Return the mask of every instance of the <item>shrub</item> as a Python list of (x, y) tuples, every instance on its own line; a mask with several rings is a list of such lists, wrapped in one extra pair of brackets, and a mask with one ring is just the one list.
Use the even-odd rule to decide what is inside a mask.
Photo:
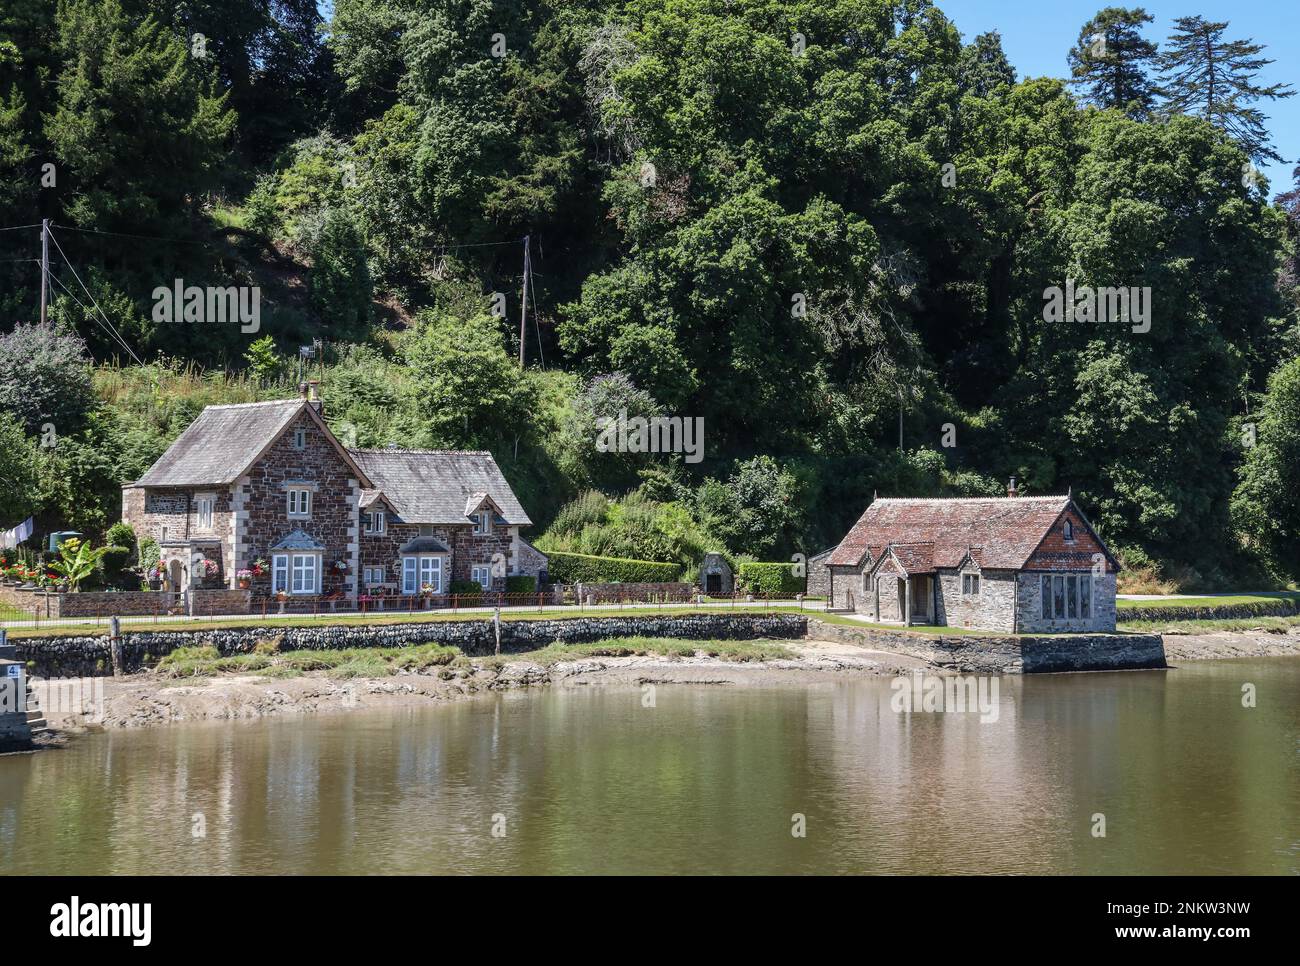
[(738, 565), (737, 576), (742, 588), (749, 593), (772, 596), (780, 596), (801, 593), (805, 590), (805, 578), (794, 576), (792, 563), (774, 562), (743, 562)]
[(560, 552), (549, 552), (549, 574), (553, 581), (567, 584), (613, 582), (644, 583), (675, 582), (679, 580), (683, 569), (680, 564)]
[(110, 586), (118, 586), (131, 561), (132, 551), (130, 547), (115, 545), (106, 546), (101, 564), (104, 582)]
[(149, 536), (139, 542), (139, 564), (146, 580), (148, 580), (150, 573), (157, 568), (160, 562), (160, 550), (158, 544)]
[(515, 594), (532, 593), (536, 592), (536, 577), (529, 575), (516, 575), (507, 577), (505, 587), (507, 593)]
[(450, 593), (460, 595), (475, 595), (482, 594), (483, 589), (479, 582), (474, 580), (452, 580), (450, 583)]
[(106, 542), (109, 546), (134, 550), (138, 544), (134, 529), (128, 524), (124, 522), (118, 522), (109, 527), (106, 534)]

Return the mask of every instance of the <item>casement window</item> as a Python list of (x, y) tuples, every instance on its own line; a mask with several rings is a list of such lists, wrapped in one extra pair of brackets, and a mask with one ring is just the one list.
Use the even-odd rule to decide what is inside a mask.
[(164, 543), (168, 542), (168, 537), (169, 531), (168, 527), (164, 526), (161, 528), (160, 539), (160, 543)]
[(364, 583), (367, 585), (377, 585), (385, 582), (385, 571), (383, 567), (366, 567), (364, 570)]
[(311, 489), (306, 487), (288, 487), (287, 492), (287, 515), (291, 518), (304, 518), (311, 516)]
[(197, 527), (204, 529), (211, 529), (213, 522), (213, 515), (214, 499), (210, 496), (206, 497), (200, 497), (196, 499), (196, 507)]
[(491, 569), (489, 565), (483, 564), (476, 564), (471, 567), (471, 579), (476, 582), (485, 590), (491, 589)]
[(474, 522), (473, 531), (474, 535), (482, 535), (490, 533), (490, 516), (488, 511), (481, 511), (474, 514), (473, 518)]
[(1067, 519), (1064, 523), (1063, 528), (1063, 534), (1064, 542), (1069, 543), (1073, 543), (1075, 539), (1072, 521)]
[(435, 555), (407, 555), (402, 558), (403, 568), (402, 593), (410, 595), (420, 594), (425, 586), (429, 586), (434, 594), (443, 594), (443, 576), (442, 557)]
[(304, 450), (306, 447), (306, 432), (304, 428), (298, 428), (294, 430), (293, 439), (293, 447), (297, 450)]
[(963, 596), (974, 596), (980, 594), (980, 574), (962, 574), (962, 590), (961, 592)]
[(1090, 572), (1083, 574), (1043, 575), (1040, 578), (1041, 616), (1043, 620), (1062, 620), (1091, 619), (1092, 606), (1092, 580)]
[(364, 513), (364, 533), (369, 534), (382, 534), (386, 532), (386, 512), (382, 510), (377, 510)]
[(321, 557), (319, 553), (289, 553), (272, 555), (272, 593), (286, 591), (291, 594), (305, 595), (320, 593)]

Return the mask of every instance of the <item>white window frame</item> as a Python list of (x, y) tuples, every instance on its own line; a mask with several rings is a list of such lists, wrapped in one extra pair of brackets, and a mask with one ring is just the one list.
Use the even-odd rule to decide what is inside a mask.
[(473, 535), (486, 535), (490, 533), (490, 515), (488, 511), (481, 510), (475, 513), (473, 518), (474, 520)]
[(206, 529), (211, 529), (213, 525), (215, 498), (211, 496), (200, 496), (195, 499), (197, 528)]
[(312, 492), (310, 487), (291, 486), (287, 488), (286, 503), (287, 516), (292, 519), (310, 518), (311, 514)]
[(320, 592), (322, 568), (322, 553), (315, 551), (308, 552), (288, 552), (274, 554), (272, 558), (272, 593), (285, 591), (291, 595), (314, 595)]
[(407, 554), (402, 556), (402, 594), (415, 596), (426, 583), (432, 586), (434, 594), (442, 594), (444, 589), (444, 579), (443, 554)]
[(364, 515), (364, 534), (384, 534), (386, 531), (386, 512), (383, 510), (375, 510), (373, 511), (367, 511)]
[(492, 579), (491, 569), (491, 564), (475, 564), (471, 566), (471, 580), (477, 581), (482, 589), (486, 591), (491, 589)]

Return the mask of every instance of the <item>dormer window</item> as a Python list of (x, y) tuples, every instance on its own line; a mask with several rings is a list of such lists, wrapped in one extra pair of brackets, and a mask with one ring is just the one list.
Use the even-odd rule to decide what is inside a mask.
[(306, 447), (306, 432), (304, 428), (298, 428), (294, 430), (293, 439), (293, 447), (297, 450), (304, 450)]
[(490, 533), (490, 519), (488, 511), (479, 511), (473, 515), (473, 532), (476, 536)]
[(1064, 541), (1068, 543), (1074, 542), (1074, 530), (1072, 521), (1066, 520), (1063, 527)]
[(386, 532), (386, 513), (382, 510), (376, 510), (364, 513), (364, 532), (367, 534), (382, 534)]

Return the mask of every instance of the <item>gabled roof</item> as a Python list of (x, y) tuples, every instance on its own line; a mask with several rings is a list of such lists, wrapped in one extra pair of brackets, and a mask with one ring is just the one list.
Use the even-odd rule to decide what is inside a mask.
[(269, 549), (274, 550), (325, 550), (324, 545), (314, 537), (300, 529), (295, 529)]
[(889, 550), (905, 573), (910, 575), (934, 572), (935, 567), (933, 559), (934, 551), (934, 543), (922, 543), (918, 544), (895, 544), (890, 546)]
[(151, 487), (189, 487), (231, 484), (245, 473), (304, 411), (316, 422), (336, 448), (341, 458), (363, 476), (345, 450), (339, 446), (314, 407), (301, 398), (265, 402), (207, 406), (135, 485)]
[(830, 557), (830, 565), (857, 566), (869, 550), (873, 559), (891, 545), (931, 544), (931, 567), (957, 568), (971, 547), (979, 547), (978, 566), (995, 569), (1021, 569), (1062, 512), (1073, 503), (1068, 496), (1020, 496), (996, 498), (910, 499), (886, 498), (874, 500)]
[(384, 494), (405, 522), (420, 524), (467, 524), (467, 505), (473, 495), (489, 496), (508, 525), (532, 525), (490, 453), (482, 451), (413, 450), (395, 449), (359, 449), (348, 451), (363, 471)]

